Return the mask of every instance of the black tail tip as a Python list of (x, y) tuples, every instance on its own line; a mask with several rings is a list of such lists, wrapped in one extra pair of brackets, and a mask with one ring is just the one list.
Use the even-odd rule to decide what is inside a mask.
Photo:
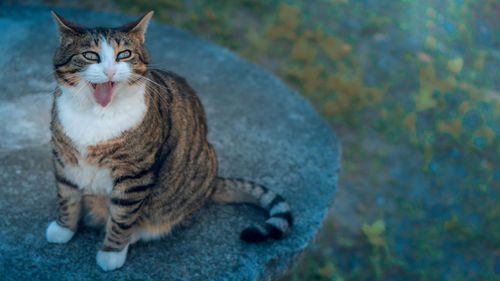
[(262, 242), (266, 240), (271, 238), (274, 239), (279, 239), (283, 238), (284, 234), (281, 230), (270, 224), (266, 224), (265, 229), (260, 227), (254, 226), (247, 228), (241, 233), (240, 238), (242, 240), (251, 243)]
[(240, 236), (240, 239), (246, 242), (251, 243), (263, 242), (263, 241), (267, 240), (268, 236), (259, 229), (256, 227), (250, 227), (243, 230)]

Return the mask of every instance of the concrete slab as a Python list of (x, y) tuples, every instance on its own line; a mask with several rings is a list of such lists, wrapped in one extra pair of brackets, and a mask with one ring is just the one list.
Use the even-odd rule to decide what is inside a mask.
[[(320, 119), (309, 103), (266, 71), (239, 58), (230, 51), (172, 27), (153, 22), (147, 35), (147, 45), (152, 55), (152, 65), (180, 73), (198, 92), (206, 109), (209, 125), (209, 138), (218, 153), (221, 176), (245, 178), (261, 183), (282, 194), (291, 203), (295, 217), (295, 226), (290, 236), (280, 241), (258, 244), (246, 244), (238, 239), (240, 231), (252, 223), (264, 221), (264, 214), (249, 206), (223, 206), (209, 205), (196, 213), (190, 226), (178, 229), (162, 240), (132, 246), (123, 269), (107, 273), (102, 272), (94, 261), (104, 234), (83, 227), (67, 245), (56, 245), (47, 243), (44, 236), (46, 225), (56, 217), (56, 192), (48, 143), (50, 136), (48, 129), (49, 111), (52, 91), (55, 85), (51, 61), (57, 45), (56, 31), (48, 8), (21, 8), (0, 5), (0, 66), (0, 215), (0, 279), (9, 280), (271, 280), (282, 275), (294, 265), (303, 251), (311, 242), (320, 227), (335, 192), (339, 167), (340, 148), (336, 137), (327, 124)], [(59, 9), (59, 13), (68, 19), (90, 26), (117, 26), (133, 19), (123, 15)]]

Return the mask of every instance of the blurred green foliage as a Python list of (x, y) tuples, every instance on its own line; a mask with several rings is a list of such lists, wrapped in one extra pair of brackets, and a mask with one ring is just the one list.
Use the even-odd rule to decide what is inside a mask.
[[(442, 259), (444, 253), (434, 245), (448, 239), (472, 244), (479, 239), (489, 245), (500, 248), (500, 237), (498, 195), (491, 197), (490, 190), (500, 190), (493, 173), (495, 167), (500, 161), (500, 145), (498, 125), (500, 121), (500, 95), (497, 84), (499, 52), (491, 52), (491, 46), (499, 46), (498, 35), (492, 29), (493, 37), (489, 47), (477, 41), (473, 29), (478, 18), (485, 21), (498, 21), (498, 5), (493, 1), (391, 1), (389, 6), (375, 7), (367, 5), (371, 1), (329, 0), (307, 1), (303, 0), (287, 1), (237, 0), (233, 1), (115, 0), (123, 12), (134, 14), (155, 10), (157, 19), (185, 29), (229, 48), (246, 58), (272, 71), (310, 100), (323, 117), (334, 126), (348, 126), (357, 132), (361, 140), (367, 127), (374, 128), (396, 144), (409, 144), (423, 155), (421, 173), (436, 174), (437, 165), (445, 152), (451, 149), (457, 150), (467, 161), (468, 175), (456, 189), (457, 197), (466, 209), (475, 207), (481, 218), (481, 227), (469, 225), (457, 214), (444, 221), (432, 221), (421, 232), (422, 241), (415, 246), (416, 255)], [(384, 221), (380, 220), (370, 224), (363, 224), (360, 228), (370, 248), (363, 271), (342, 272), (335, 261), (326, 256), (307, 256), (302, 264), (293, 274), (293, 280), (356, 280), (368, 278), (383, 280), (387, 272), (396, 270), (411, 272), (410, 276), (423, 280), (433, 280), (441, 278), (436, 272), (421, 270), (412, 273), (404, 261), (393, 254)], [(426, 212), (410, 202), (402, 201), (400, 205), (401, 216), (424, 217)], [(473, 202), (466, 195), (469, 189), (479, 190), (484, 195)], [(333, 242), (345, 247), (353, 247), (353, 240), (335, 238)], [(436, 177), (436, 187), (445, 186), (448, 179)]]
[[(312, 101), (327, 120), (358, 126), (372, 125), (390, 134), (397, 130), (397, 141), (405, 141), (422, 149), (430, 163), (439, 146), (438, 139), (446, 137), (446, 142), (487, 156), (490, 163), (500, 158), (500, 143), (495, 136), (493, 125), (498, 124), (500, 103), (499, 93), (493, 91), (492, 79), (480, 74), (485, 72), (486, 62), (499, 59), (498, 53), (492, 53), (476, 47), (472, 38), (473, 34), (466, 26), (464, 19), (471, 19), (470, 13), (476, 1), (462, 1), (462, 4), (452, 3), (447, 7), (449, 18), (457, 18), (457, 31), (445, 37), (439, 37), (430, 31), (436, 26), (437, 11), (429, 3), (423, 20), (424, 26), (415, 26), (402, 15), (383, 14), (374, 10), (364, 10), (360, 1), (337, 0), (327, 1), (315, 1), (314, 5), (306, 1), (260, 1), (256, 0), (216, 1), (201, 0), (197, 1), (151, 0), (116, 0), (122, 11), (136, 14), (154, 9), (158, 19), (184, 28), (234, 50), (253, 61), (266, 65), (266, 58), (275, 58), (270, 68)], [(412, 28), (424, 28), (423, 34), (427, 34), (421, 51), (403, 56), (404, 64), (415, 67), (415, 76), (405, 76), (400, 73), (391, 73), (384, 79), (378, 79), (374, 85), (368, 85), (364, 81), (367, 69), (361, 59), (367, 56), (377, 58), (377, 50), (358, 50), (357, 43), (364, 36), (382, 36), (389, 27), (404, 30)], [(334, 23), (357, 14), (363, 15), (361, 32), (338, 35)], [(404, 97), (413, 97), (403, 105), (397, 98), (404, 98), (390, 92), (398, 80), (418, 83), (419, 87), (408, 91)], [(453, 55), (441, 46), (463, 43), (468, 52), (463, 56)], [(477, 113), (481, 124), (471, 129), (464, 127), (463, 117), (471, 113)], [(394, 4), (396, 11), (412, 11), (415, 1), (398, 1)], [(239, 17), (243, 14), (250, 18), (250, 24), (239, 24)], [(482, 108), (487, 103), (492, 109), (489, 115), (484, 114)], [(370, 110), (370, 124), (366, 124), (363, 113)], [(453, 97), (457, 93), (461, 93), (459, 105)], [(483, 1), (485, 14), (491, 2)], [(419, 126), (421, 119), (426, 126)], [(433, 120), (427, 120), (430, 112)], [(486, 176), (484, 183), (490, 182)]]

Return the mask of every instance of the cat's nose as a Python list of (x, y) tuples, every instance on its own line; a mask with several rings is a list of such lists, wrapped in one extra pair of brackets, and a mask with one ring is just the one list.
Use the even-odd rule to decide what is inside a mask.
[(114, 75), (115, 75), (116, 71), (116, 69), (104, 69), (103, 73), (104, 71), (104, 73), (108, 78), (108, 80), (111, 80)]

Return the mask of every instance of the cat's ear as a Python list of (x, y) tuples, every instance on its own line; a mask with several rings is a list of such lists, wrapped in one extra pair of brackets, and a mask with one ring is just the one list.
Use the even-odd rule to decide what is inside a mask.
[(120, 26), (120, 30), (127, 33), (132, 36), (136, 37), (142, 44), (145, 42), (145, 33), (146, 33), (149, 22), (152, 17), (155, 11), (151, 11), (146, 14), (136, 21), (128, 23), (121, 27)]
[(67, 39), (70, 37), (81, 34), (85, 33), (86, 29), (86, 28), (76, 23), (68, 21), (53, 11), (51, 11), (52, 14), (57, 25), (58, 33), (60, 38), (60, 42), (62, 43)]

